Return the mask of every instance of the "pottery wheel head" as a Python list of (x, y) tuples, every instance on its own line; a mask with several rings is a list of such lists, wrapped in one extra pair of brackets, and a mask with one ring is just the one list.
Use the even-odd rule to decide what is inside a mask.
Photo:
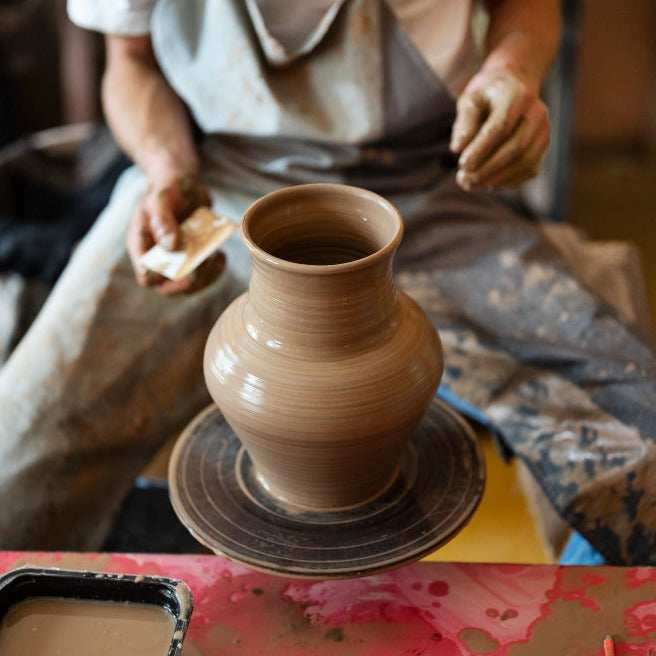
[(280, 504), (260, 484), (247, 453), (216, 407), (210, 406), (192, 422), (180, 437), (170, 460), (169, 479), (171, 501), (178, 516), (195, 538), (215, 552), (252, 568), (276, 574), (318, 578), (362, 576), (385, 570), (419, 559), (443, 545), (464, 527), (479, 504), (484, 489), (485, 465), (475, 434), (458, 414), (440, 401), (434, 400), (403, 455), (398, 475), (388, 489), (376, 499), (351, 508), (328, 512), (295, 510)]

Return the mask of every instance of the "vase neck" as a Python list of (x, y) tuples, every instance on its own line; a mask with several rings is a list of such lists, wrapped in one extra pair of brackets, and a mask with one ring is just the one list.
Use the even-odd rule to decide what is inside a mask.
[(310, 349), (350, 347), (387, 328), (396, 313), (396, 289), (392, 272), (392, 256), (386, 255), (378, 258), (370, 258), (360, 266), (355, 262), (345, 270), (324, 271), (322, 267), (304, 267), (298, 271), (282, 270), (266, 260), (254, 259), (252, 276), (249, 287), (249, 329), (254, 330), (258, 339), (273, 340), (272, 344), (277, 348)]

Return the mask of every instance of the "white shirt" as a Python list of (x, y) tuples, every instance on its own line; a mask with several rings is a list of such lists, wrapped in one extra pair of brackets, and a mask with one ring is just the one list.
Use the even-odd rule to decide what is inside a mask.
[[(472, 19), (474, 0), (387, 0), (403, 29), (431, 67), (453, 94), (457, 95), (473, 72), (477, 63), (477, 54), (472, 25)], [(157, 0), (67, 0), (68, 13), (71, 20), (81, 27), (107, 33), (130, 35), (147, 34), (150, 30), (150, 17)]]

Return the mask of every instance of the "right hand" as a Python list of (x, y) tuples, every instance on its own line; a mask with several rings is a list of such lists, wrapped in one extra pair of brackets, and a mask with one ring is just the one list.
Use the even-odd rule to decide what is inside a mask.
[(469, 83), (459, 98), (450, 146), (452, 151), (460, 155), (456, 181), (463, 189), (515, 187), (537, 174), (544, 153), (549, 143), (550, 129), (546, 105), (539, 96), (539, 88), (530, 86), (508, 70), (482, 70)]
[(145, 194), (139, 201), (129, 224), (126, 237), (126, 244), (137, 282), (143, 286), (152, 287), (164, 295), (171, 295), (194, 292), (212, 283), (221, 273), (225, 264), (225, 255), (220, 252), (213, 255), (187, 277), (178, 281), (173, 281), (147, 269), (140, 261), (141, 256), (157, 242), (168, 250), (174, 250), (179, 242), (179, 223), (200, 206), (211, 206), (209, 190), (197, 174), (190, 174), (170, 179), (162, 183), (151, 182)]

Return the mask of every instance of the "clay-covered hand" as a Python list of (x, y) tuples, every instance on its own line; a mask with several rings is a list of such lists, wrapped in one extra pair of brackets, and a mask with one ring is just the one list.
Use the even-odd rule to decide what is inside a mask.
[(221, 273), (225, 264), (225, 257), (223, 253), (217, 252), (206, 260), (193, 272), (187, 277), (181, 280), (173, 281), (147, 269), (140, 261), (141, 256), (156, 243), (169, 250), (173, 250), (177, 247), (179, 238), (179, 223), (198, 207), (211, 205), (209, 191), (197, 174), (189, 174), (161, 183), (151, 182), (146, 192), (138, 203), (127, 230), (126, 241), (127, 249), (138, 283), (143, 286), (152, 287), (164, 295), (171, 295), (194, 292), (212, 283)]
[(473, 77), (458, 99), (456, 117), (452, 130), (450, 147), (453, 152), (460, 154), (456, 179), (459, 185), (465, 189), (511, 187), (516, 186), (536, 175), (544, 153), (549, 143), (550, 128), (546, 106), (539, 96), (539, 89), (533, 88), (506, 70), (483, 70)]

